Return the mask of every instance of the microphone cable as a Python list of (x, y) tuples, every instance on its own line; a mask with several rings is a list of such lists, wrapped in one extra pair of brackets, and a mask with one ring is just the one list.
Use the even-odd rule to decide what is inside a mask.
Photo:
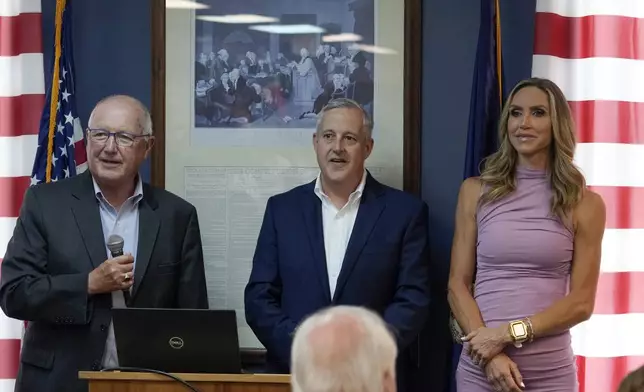
[(113, 372), (117, 371), (128, 372), (134, 372), (149, 373), (158, 374), (172, 379), (178, 382), (183, 385), (188, 389), (193, 392), (200, 392), (192, 386), (187, 382), (179, 377), (169, 373), (162, 371), (153, 369), (149, 369), (133, 367), (112, 367), (110, 368), (106, 368), (101, 370), (101, 372)]

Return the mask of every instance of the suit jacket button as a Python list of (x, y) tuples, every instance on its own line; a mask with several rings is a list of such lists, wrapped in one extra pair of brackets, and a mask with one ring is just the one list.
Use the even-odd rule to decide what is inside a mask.
[(99, 371), (100, 369), (100, 363), (98, 361), (94, 361), (94, 363), (92, 365), (91, 369), (94, 371)]
[(107, 326), (105, 324), (101, 324), (100, 326), (100, 330), (102, 331), (106, 331), (107, 330)]

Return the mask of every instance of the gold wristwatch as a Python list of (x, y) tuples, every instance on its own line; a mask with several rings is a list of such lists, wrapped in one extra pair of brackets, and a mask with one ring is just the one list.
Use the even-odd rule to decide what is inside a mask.
[(530, 339), (531, 333), (529, 326), (527, 322), (523, 320), (517, 320), (509, 323), (509, 332), (511, 336), (514, 346), (521, 349), (523, 343)]

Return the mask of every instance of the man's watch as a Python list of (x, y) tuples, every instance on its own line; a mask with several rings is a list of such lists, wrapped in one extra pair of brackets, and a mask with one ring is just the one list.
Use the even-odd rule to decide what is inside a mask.
[(515, 347), (520, 348), (524, 342), (530, 340), (531, 336), (531, 332), (529, 326), (527, 322), (523, 320), (516, 320), (509, 323), (509, 332)]

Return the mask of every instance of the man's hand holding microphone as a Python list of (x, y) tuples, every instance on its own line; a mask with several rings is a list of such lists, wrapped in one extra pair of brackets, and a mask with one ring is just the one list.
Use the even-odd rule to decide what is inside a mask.
[(112, 258), (105, 261), (90, 273), (88, 279), (88, 293), (91, 295), (111, 292), (121, 290), (127, 293), (133, 284), (133, 276), (134, 258), (130, 253), (123, 254), (123, 246), (124, 242), (123, 238), (117, 235), (111, 235), (108, 239), (107, 246), (111, 253)]

